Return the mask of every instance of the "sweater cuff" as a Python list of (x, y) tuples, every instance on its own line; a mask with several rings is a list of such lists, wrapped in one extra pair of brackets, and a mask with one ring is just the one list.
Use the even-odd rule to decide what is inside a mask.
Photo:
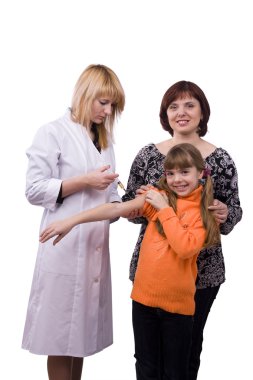
[(167, 220), (172, 219), (170, 218), (176, 217), (175, 211), (174, 211), (172, 207), (168, 207), (161, 209), (157, 214), (157, 216), (162, 224)]

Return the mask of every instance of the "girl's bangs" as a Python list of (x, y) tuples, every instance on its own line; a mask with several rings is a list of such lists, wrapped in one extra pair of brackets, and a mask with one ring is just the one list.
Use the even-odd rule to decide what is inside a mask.
[(172, 154), (169, 158), (165, 163), (165, 169), (181, 169), (188, 168), (193, 166), (193, 162), (192, 159), (189, 154), (185, 154), (184, 152), (178, 152), (178, 153), (172, 156)]

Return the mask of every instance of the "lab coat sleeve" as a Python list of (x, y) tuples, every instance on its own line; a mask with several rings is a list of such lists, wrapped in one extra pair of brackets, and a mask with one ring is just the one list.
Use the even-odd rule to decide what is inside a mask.
[(117, 189), (118, 185), (117, 183), (117, 179), (110, 185), (111, 187), (111, 189), (109, 202), (122, 202), (121, 198), (118, 193)]
[[(118, 193), (118, 179), (117, 177), (111, 185), (110, 184), (110, 189), (109, 202), (122, 202), (120, 195)], [(111, 163), (111, 168), (112, 172), (115, 172), (115, 156), (112, 142), (110, 140), (109, 145), (109, 146), (112, 164)]]
[(61, 153), (57, 134), (52, 125), (46, 125), (39, 129), (35, 136), (31, 146), (26, 153), (29, 160), (26, 179), (26, 196), (29, 202), (34, 205), (38, 205), (53, 211), (57, 206), (56, 202), (60, 189), (62, 181), (60, 178), (60, 168), (59, 161)]

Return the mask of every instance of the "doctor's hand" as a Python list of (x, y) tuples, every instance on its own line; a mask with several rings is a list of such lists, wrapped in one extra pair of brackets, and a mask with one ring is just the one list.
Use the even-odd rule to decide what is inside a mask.
[(228, 214), (228, 209), (227, 205), (216, 199), (215, 198), (212, 205), (207, 208), (214, 213), (213, 214), (217, 222), (222, 224), (226, 222)]
[(107, 171), (110, 169), (110, 165), (106, 165), (96, 170), (86, 174), (85, 177), (85, 182), (87, 186), (94, 188), (98, 190), (103, 190), (107, 188), (118, 176), (118, 174)]
[(53, 240), (53, 245), (55, 245), (69, 232), (70, 232), (73, 227), (73, 225), (68, 218), (64, 220), (62, 220), (51, 223), (48, 227), (41, 232), (39, 240), (42, 243), (44, 243), (50, 239), (55, 236), (57, 236), (57, 238)]

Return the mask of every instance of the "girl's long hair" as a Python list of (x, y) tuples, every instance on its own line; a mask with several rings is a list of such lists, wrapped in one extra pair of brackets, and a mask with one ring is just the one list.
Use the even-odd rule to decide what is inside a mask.
[[(208, 206), (213, 205), (213, 188), (212, 179), (208, 173), (203, 180), (201, 180), (203, 188), (201, 199), (201, 216), (203, 224), (206, 230), (206, 237), (203, 249), (217, 244), (220, 242), (220, 234), (219, 227), (212, 212), (208, 210)], [(205, 164), (200, 152), (192, 144), (182, 143), (171, 148), (166, 157), (164, 164), (164, 170), (178, 169), (182, 169), (191, 167), (195, 167), (200, 172), (204, 170), (205, 172)], [(163, 175), (157, 185), (158, 189), (164, 190), (168, 198), (169, 205), (173, 208), (176, 213), (177, 209), (177, 194), (170, 190), (167, 184), (165, 175)], [(165, 236), (162, 225), (157, 218), (156, 224), (159, 232), (164, 236)]]

